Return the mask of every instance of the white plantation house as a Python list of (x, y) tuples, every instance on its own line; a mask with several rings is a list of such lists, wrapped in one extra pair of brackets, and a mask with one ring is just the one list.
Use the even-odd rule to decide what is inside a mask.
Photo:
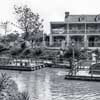
[(50, 23), (51, 27), (50, 41), (50, 45), (56, 46), (57, 47), (61, 47), (62, 43), (62, 41), (66, 41), (67, 46), (69, 45), (70, 41), (74, 40), (79, 46), (91, 49), (95, 49), (100, 47), (100, 15), (70, 15), (69, 12), (65, 12), (65, 20), (62, 22), (52, 22)]

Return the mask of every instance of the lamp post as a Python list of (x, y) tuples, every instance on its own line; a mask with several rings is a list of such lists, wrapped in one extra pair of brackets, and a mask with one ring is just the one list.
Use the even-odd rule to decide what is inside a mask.
[(5, 38), (4, 42), (6, 43), (6, 38), (8, 30), (8, 27), (9, 21), (5, 21), (7, 22), (2, 22), (1, 25), (0, 25), (3, 30), (4, 28)]

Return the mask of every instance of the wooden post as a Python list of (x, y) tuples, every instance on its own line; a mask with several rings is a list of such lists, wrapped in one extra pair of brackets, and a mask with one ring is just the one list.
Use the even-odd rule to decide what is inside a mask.
[(15, 59), (16, 67), (17, 65), (17, 56)]

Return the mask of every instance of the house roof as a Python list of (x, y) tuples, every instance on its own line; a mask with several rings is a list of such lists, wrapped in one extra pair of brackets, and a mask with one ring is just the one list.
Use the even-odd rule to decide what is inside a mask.
[(100, 15), (70, 15), (66, 17), (65, 18), (65, 22), (91, 22), (89, 23), (94, 22), (100, 22)]

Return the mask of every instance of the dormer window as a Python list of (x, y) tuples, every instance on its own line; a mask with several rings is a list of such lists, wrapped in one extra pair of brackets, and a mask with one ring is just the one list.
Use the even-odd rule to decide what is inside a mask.
[(95, 21), (100, 21), (100, 15), (98, 15), (95, 17)]
[(81, 21), (85, 21), (85, 17), (84, 16), (80, 16), (78, 20), (81, 22)]

